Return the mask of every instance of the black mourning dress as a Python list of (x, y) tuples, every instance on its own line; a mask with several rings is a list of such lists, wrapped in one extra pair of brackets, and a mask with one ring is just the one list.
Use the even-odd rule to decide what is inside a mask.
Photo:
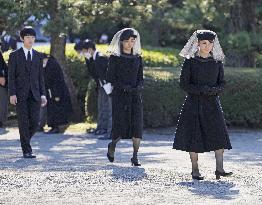
[(225, 85), (223, 63), (215, 60), (211, 57), (206, 58), (198, 57), (193, 57), (195, 58), (186, 59), (182, 67), (180, 79), (180, 87), (188, 93), (181, 111), (179, 120), (177, 126), (173, 147), (175, 149), (190, 152), (195, 152), (199, 153), (204, 152), (213, 151), (224, 148), (225, 149), (232, 149), (227, 130), (219, 97), (219, 95), (223, 90)]
[(143, 84), (143, 69), (142, 60), (141, 56), (124, 54), (120, 56), (115, 56), (111, 55), (109, 59), (109, 63), (107, 75), (107, 81), (111, 83), (113, 87), (112, 98), (112, 138), (115, 139), (120, 137), (123, 139), (130, 139), (133, 137), (142, 138), (143, 120), (142, 88)]

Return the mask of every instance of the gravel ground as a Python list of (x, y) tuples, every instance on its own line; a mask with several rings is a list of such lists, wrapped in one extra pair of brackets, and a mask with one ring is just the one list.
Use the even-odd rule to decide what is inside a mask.
[(37, 159), (22, 159), (17, 128), (9, 128), (5, 130), (0, 129), (0, 204), (15, 204), (19, 205), (28, 204), (50, 204), (54, 205), (67, 204), (143, 204), (178, 204), (211, 205), (222, 204), (251, 205), (262, 204), (262, 131), (231, 130), (230, 133), (233, 149), (225, 152), (225, 169), (234, 172), (233, 177), (215, 180), (214, 172), (215, 166), (214, 153), (204, 153), (199, 156), (200, 170), (206, 180), (200, 182), (190, 179), (190, 163), (188, 153), (172, 150), (173, 135), (146, 134), (142, 143), (139, 155), (142, 167), (131, 167), (130, 159), (132, 155), (132, 141), (124, 140), (119, 143), (116, 151), (116, 159), (114, 163), (109, 163), (106, 158), (107, 146), (108, 141), (97, 140), (96, 136), (78, 133), (66, 133), (62, 135), (44, 135), (39, 133), (33, 138), (32, 143)]

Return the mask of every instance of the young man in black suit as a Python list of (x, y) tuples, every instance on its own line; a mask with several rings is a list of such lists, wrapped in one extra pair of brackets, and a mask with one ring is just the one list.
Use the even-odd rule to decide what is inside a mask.
[(47, 102), (46, 98), (44, 81), (43, 74), (43, 65), (42, 56), (39, 52), (35, 51), (32, 47), (35, 41), (36, 33), (32, 27), (24, 27), (20, 32), (20, 36), (23, 43), (23, 47), (11, 53), (9, 57), (8, 82), (8, 86), (10, 98), (10, 103), (16, 106), (21, 145), (23, 153), (23, 158), (35, 158), (36, 156), (32, 154), (32, 149), (30, 143), (32, 137), (35, 133), (38, 126), (39, 119), (40, 105), (45, 106)]

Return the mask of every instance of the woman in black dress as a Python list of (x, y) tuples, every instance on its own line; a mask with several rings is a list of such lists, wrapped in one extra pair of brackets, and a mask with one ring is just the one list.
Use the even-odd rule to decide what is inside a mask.
[(187, 94), (180, 116), (177, 126), (173, 147), (175, 149), (189, 152), (192, 165), (192, 172), (191, 174), (193, 179), (201, 180), (205, 179), (199, 174), (198, 163), (198, 153), (215, 151), (216, 163), (216, 169), (215, 173), (217, 180), (222, 176), (228, 176), (232, 174), (232, 172), (225, 172), (223, 166), (223, 157), (224, 149), (232, 149), (226, 126), (220, 102), (219, 95), (224, 89), (225, 82), (224, 77), (224, 72), (222, 60), (224, 59), (224, 55), (215, 32), (207, 30), (197, 30), (192, 36), (189, 41), (180, 53), (181, 56), (186, 57), (182, 67), (180, 79), (180, 86)]
[(143, 121), (142, 91), (143, 85), (143, 68), (141, 54), (141, 49), (139, 33), (135, 29), (127, 28), (116, 33), (109, 47), (109, 52), (111, 55), (109, 59), (109, 63), (107, 75), (107, 81), (110, 82), (113, 88), (112, 95), (112, 119), (113, 123), (112, 128), (112, 142), (108, 144), (108, 151), (107, 156), (110, 162), (114, 162), (114, 153), (117, 142), (121, 139), (132, 139), (133, 143), (133, 156), (131, 159), (131, 164), (135, 166), (139, 166), (141, 165), (138, 160), (137, 155), (142, 137)]

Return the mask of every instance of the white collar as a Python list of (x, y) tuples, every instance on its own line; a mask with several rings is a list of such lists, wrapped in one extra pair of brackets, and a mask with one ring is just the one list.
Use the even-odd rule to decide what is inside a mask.
[(33, 58), (33, 52), (31, 51), (33, 51), (32, 47), (29, 49), (28, 49), (23, 46), (22, 46), (25, 56), (26, 60), (27, 58), (28, 53), (30, 50), (31, 57), (31, 61)]
[(22, 47), (24, 52), (27, 56), (27, 54), (29, 50), (32, 56), (32, 49), (33, 51), (32, 47), (29, 49), (28, 49), (23, 46)]
[(93, 55), (93, 60), (97, 59), (96, 58), (96, 54), (97, 56), (98, 51), (96, 50)]

